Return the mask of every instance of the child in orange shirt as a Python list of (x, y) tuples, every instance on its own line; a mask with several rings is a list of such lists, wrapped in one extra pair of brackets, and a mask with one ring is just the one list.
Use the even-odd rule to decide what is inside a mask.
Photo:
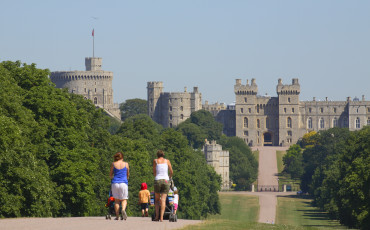
[(144, 213), (147, 218), (148, 214), (148, 211), (150, 199), (150, 193), (148, 189), (147, 191), (147, 185), (146, 183), (142, 183), (141, 186), (141, 191), (139, 193), (139, 203), (141, 206), (142, 213), (142, 217), (144, 217)]

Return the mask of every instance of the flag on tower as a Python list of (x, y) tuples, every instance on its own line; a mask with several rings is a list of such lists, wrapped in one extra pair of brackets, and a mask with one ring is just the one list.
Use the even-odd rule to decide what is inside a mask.
[(92, 31), (92, 35), (94, 38), (94, 28)]

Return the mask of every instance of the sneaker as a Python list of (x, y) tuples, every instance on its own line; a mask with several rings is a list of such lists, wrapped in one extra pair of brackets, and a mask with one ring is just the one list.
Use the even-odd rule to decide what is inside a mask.
[(125, 221), (127, 219), (127, 215), (125, 211), (122, 211), (122, 217)]

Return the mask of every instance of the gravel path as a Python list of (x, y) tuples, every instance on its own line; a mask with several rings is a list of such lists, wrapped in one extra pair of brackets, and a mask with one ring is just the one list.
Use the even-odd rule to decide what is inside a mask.
[[(253, 150), (259, 150), (259, 164), (258, 187), (259, 191), (262, 189), (273, 190), (278, 188), (278, 175), (276, 153), (277, 150), (283, 151), (287, 150), (287, 147), (254, 147)], [(259, 217), (259, 222), (264, 223), (268, 222), (271, 223), (275, 223), (277, 199), (277, 196), (285, 196), (290, 195), (293, 193), (271, 192), (258, 192), (249, 194), (254, 195), (259, 196), (260, 212)]]
[(199, 220), (179, 220), (176, 222), (169, 222), (168, 220), (163, 222), (152, 222), (150, 218), (134, 217), (130, 217), (125, 221), (106, 220), (105, 217), (74, 217), (70, 218), (22, 218), (0, 219), (0, 229), (3, 230), (69, 230), (101, 230), (134, 229), (142, 230), (147, 229), (153, 230), (172, 229), (177, 229), (185, 227), (187, 225), (197, 224), (202, 222)]

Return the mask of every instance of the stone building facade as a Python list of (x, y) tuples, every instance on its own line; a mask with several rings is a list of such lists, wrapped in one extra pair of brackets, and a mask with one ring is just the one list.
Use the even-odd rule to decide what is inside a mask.
[(198, 92), (198, 87), (194, 87), (192, 92), (187, 92), (187, 89), (185, 88), (184, 92), (163, 92), (163, 82), (147, 82), (147, 92), (148, 114), (153, 120), (161, 125), (166, 128), (170, 127), (174, 127), (189, 118), (192, 112), (202, 109), (202, 104), (201, 93)]
[(222, 150), (222, 146), (216, 143), (216, 141), (212, 141), (210, 142), (206, 140), (205, 144), (203, 148), (203, 152), (205, 156), (207, 163), (208, 164), (212, 166), (215, 170), (221, 177), (222, 180), (221, 187), (222, 190), (228, 189), (230, 188), (229, 171), (229, 151), (225, 150)]
[(107, 71), (102, 70), (102, 58), (96, 57), (85, 57), (85, 63), (86, 71), (56, 71), (51, 73), (50, 77), (51, 81), (55, 84), (57, 88), (68, 88), (69, 92), (82, 95), (85, 99), (89, 99), (94, 103), (96, 107), (102, 108), (111, 116), (116, 118), (121, 119), (119, 107), (118, 103), (113, 103), (113, 90), (112, 88), (113, 72)]
[[(361, 100), (355, 98), (353, 101), (349, 96), (346, 101), (329, 101), (326, 97), (326, 101), (317, 101), (315, 98), (311, 101), (300, 101), (299, 97), (300, 93), (300, 86), (297, 78), (293, 78), (291, 84), (283, 84), (281, 79), (278, 80), (278, 84), (276, 88), (277, 93), (277, 97), (265, 96), (261, 96), (257, 95), (258, 89), (255, 78), (243, 85), (240, 79), (236, 79), (236, 83), (234, 86), (234, 92), (236, 96), (235, 109), (235, 135), (245, 140), (245, 142), (251, 146), (261, 146), (265, 145), (282, 146), (288, 146), (295, 143), (307, 132), (323, 130), (335, 127), (343, 127), (353, 131), (361, 129), (364, 125), (370, 125), (370, 101), (365, 101), (364, 95)], [(231, 124), (223, 122), (224, 126), (228, 127)]]

